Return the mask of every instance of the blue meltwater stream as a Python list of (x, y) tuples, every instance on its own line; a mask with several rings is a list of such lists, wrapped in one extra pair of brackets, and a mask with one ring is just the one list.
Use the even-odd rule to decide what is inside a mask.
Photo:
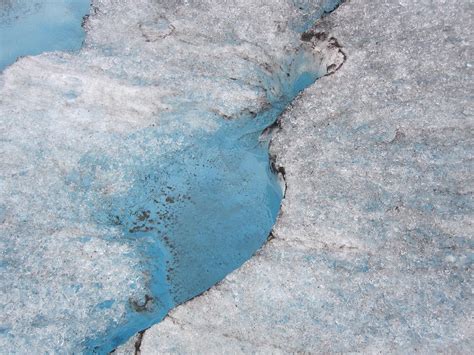
[[(231, 6), (224, 4), (148, 0), (115, 2), (102, 0), (92, 2), (79, 0), (32, 1), (0, 0), (0, 99), (1, 139), (2, 143), (0, 213), (2, 253), (1, 278), (0, 348), (7, 351), (107, 353), (136, 333), (161, 320), (171, 308), (205, 291), (250, 258), (265, 242), (276, 219), (282, 198), (281, 182), (269, 164), (268, 139), (261, 133), (273, 123), (296, 95), (326, 72), (320, 55), (300, 39), (301, 33), (324, 13), (336, 8), (338, 1), (318, 1), (304, 6), (292, 1), (237, 1)], [(19, 56), (40, 55), (24, 58), (11, 65)]]

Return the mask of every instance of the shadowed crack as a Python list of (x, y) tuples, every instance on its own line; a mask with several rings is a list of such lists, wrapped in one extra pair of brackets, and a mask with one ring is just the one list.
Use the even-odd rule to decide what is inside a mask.
[(141, 351), (142, 350), (140, 350), (143, 338), (144, 335), (146, 330), (142, 330), (144, 331), (139, 332), (136, 339), (134, 346), (135, 346), (135, 355), (140, 355)]

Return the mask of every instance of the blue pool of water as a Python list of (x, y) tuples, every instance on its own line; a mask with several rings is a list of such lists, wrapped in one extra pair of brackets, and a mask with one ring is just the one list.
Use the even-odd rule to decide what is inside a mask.
[[(97, 223), (122, 227), (124, 237), (142, 254), (143, 269), (150, 273), (149, 286), (151, 292), (148, 298), (139, 303), (130, 303), (127, 322), (110, 330), (107, 337), (88, 339), (86, 347), (95, 352), (104, 353), (124, 342), (139, 330), (145, 329), (161, 320), (171, 308), (205, 291), (250, 258), (266, 240), (276, 220), (283, 194), (279, 181), (269, 162), (268, 140), (260, 140), (262, 131), (274, 122), (287, 104), (308, 82), (308, 73), (304, 73), (281, 101), (275, 101), (270, 109), (254, 117), (246, 117), (233, 121), (225, 121), (218, 117), (220, 129), (212, 135), (203, 134), (193, 138), (192, 148), (147, 164), (139, 160), (126, 169), (136, 172), (139, 176), (127, 195), (107, 200), (102, 199), (100, 208), (96, 212)], [(110, 161), (104, 161), (102, 157), (89, 156), (84, 160), (82, 180), (93, 181), (94, 171), (98, 165), (105, 170)], [(163, 135), (159, 130), (148, 130), (131, 135), (130, 140), (154, 139)], [(89, 177), (83, 171), (90, 171)], [(87, 183), (84, 192), (88, 193)]]
[(36, 55), (46, 51), (65, 50), (79, 50), (86, 34), (81, 26), (84, 16), (89, 12), (90, 0), (1, 0), (0, 5), (0, 71), (20, 57), (28, 55)]

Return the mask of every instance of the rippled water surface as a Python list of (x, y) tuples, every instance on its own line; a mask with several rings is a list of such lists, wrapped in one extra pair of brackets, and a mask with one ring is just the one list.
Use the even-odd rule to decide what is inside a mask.
[(0, 0), (0, 71), (21, 56), (39, 54), (45, 51), (64, 50), (79, 50), (86, 34), (81, 27), (82, 18), (89, 12), (90, 0)]

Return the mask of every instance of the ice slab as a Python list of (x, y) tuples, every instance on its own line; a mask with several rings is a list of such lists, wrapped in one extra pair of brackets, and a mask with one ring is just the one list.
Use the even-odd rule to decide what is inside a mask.
[(282, 193), (276, 174), (271, 169), (268, 157), (268, 138), (260, 136), (299, 91), (328, 70), (329, 65), (315, 41), (300, 41), (301, 34), (316, 18), (336, 7), (337, 1), (317, 1), (303, 5), (289, 0), (273, 1), (194, 2), (143, 0), (124, 1), (96, 0), (85, 24), (87, 35), (83, 49), (77, 54), (55, 52), (20, 59), (0, 74), (1, 176), (0, 188), (2, 269), (1, 280), (0, 348), (10, 352), (108, 352), (134, 334), (160, 320), (171, 307), (201, 293), (249, 258), (265, 242), (277, 215)]

